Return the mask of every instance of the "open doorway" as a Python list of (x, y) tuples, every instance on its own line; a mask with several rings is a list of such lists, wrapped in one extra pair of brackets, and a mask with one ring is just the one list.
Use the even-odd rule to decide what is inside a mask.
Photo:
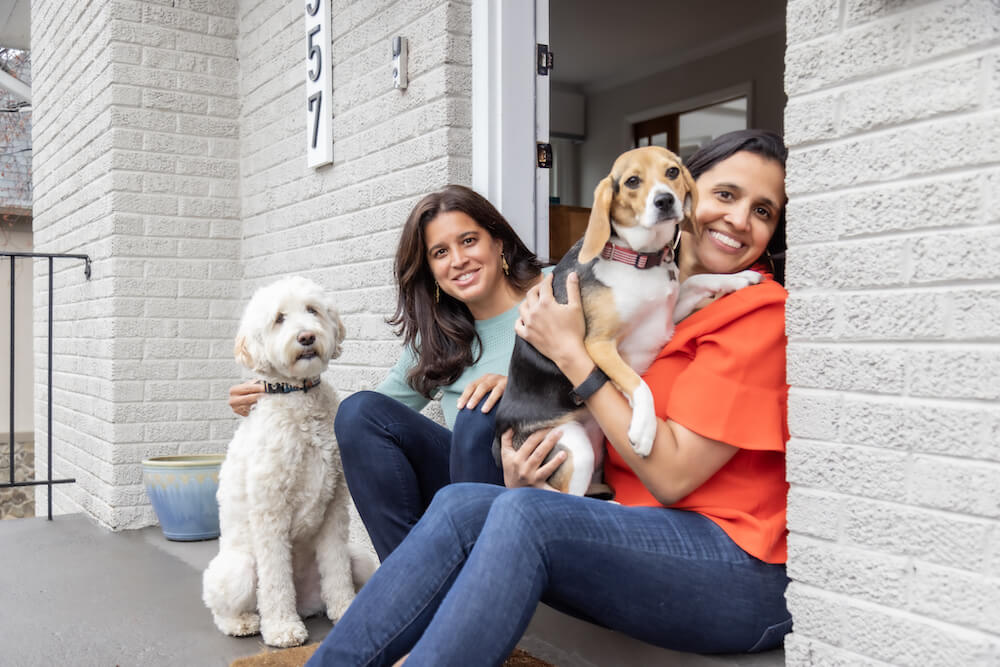
[(715, 136), (734, 129), (754, 127), (781, 131), (784, 105), (783, 79), (785, 35), (785, 0), (762, 0), (750, 4), (742, 0), (707, 0), (695, 3), (672, 0), (618, 0), (611, 12), (604, 0), (549, 0), (549, 43), (556, 59), (551, 75), (549, 129), (553, 151), (553, 164), (549, 176), (549, 243), (551, 259), (556, 260), (583, 234), (593, 199), (593, 190), (620, 152), (639, 145), (661, 144), (685, 157)]

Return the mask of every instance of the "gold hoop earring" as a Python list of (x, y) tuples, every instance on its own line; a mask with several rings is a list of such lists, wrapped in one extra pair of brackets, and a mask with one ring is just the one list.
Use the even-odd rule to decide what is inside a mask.
[(440, 292), (439, 283), (435, 282), (435, 302), (438, 303), (440, 302)]
[(510, 268), (505, 256), (501, 253), (502, 264), (502, 268), (505, 275), (509, 275), (509, 270)]

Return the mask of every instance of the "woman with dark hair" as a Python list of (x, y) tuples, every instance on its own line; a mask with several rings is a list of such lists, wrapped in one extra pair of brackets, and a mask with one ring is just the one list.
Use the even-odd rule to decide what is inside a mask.
[[(422, 515), (437, 491), (451, 481), (476, 481), (500, 485), (504, 482), (490, 450), (494, 437), (492, 409), (502, 394), (514, 341), (514, 325), (524, 293), (541, 278), (540, 263), (490, 201), (465, 186), (450, 185), (419, 200), (404, 224), (394, 263), (398, 293), (396, 311), (389, 321), (403, 338), (404, 350), (396, 365), (374, 391), (359, 391), (341, 402), (334, 424), (348, 487), (378, 555), (384, 561)], [(251, 382), (232, 387), (230, 404), (236, 413), (245, 415), (263, 391), (261, 385)], [(419, 413), (421, 409), (439, 394), (447, 428)]]
[[(547, 474), (541, 463), (558, 440), (558, 430), (535, 433), (515, 452), (508, 432), (501, 438), (505, 488), (480, 484), (453, 484), (441, 490), (417, 525), (370, 579), (307, 665), (391, 665), (404, 658), (407, 665), (500, 665), (525, 630), (540, 600), (567, 612), (667, 649), (705, 653), (753, 652), (778, 647), (792, 624), (784, 599), (786, 577), (785, 477), (786, 407), (784, 305), (787, 294), (762, 263), (783, 213), (785, 148), (778, 134), (750, 130), (721, 136), (692, 157), (698, 193), (693, 230), (682, 235), (678, 265), (681, 281), (697, 273), (734, 273), (751, 267), (764, 275), (761, 283), (704, 303), (682, 322), (643, 378), (653, 393), (659, 422), (650, 456), (638, 458), (627, 439), (632, 410), (620, 391), (605, 383), (585, 401), (606, 435), (605, 481), (614, 489), (616, 503), (561, 494), (546, 489)], [(584, 327), (576, 276), (569, 276), (567, 305), (555, 302), (549, 276), (527, 294), (515, 326), (517, 333), (554, 361), (575, 387), (584, 381), (596, 367), (583, 346)]]

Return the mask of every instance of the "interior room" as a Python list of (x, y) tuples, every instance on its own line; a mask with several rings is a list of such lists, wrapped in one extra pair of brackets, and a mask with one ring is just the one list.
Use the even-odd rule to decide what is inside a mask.
[(550, 253), (555, 261), (584, 233), (594, 188), (605, 175), (617, 155), (631, 147), (661, 144), (685, 158), (707, 141), (730, 130), (752, 127), (781, 131), (785, 95), (783, 89), (783, 62), (785, 43), (785, 0), (707, 0), (696, 3), (673, 0), (620, 0), (612, 5), (602, 0), (550, 0), (550, 49), (555, 53), (550, 85), (550, 139), (554, 155), (550, 178)]

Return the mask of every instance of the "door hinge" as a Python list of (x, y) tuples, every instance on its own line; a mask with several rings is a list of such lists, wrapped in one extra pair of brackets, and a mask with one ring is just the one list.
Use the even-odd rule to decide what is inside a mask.
[(550, 51), (547, 44), (536, 44), (537, 66), (537, 73), (540, 75), (548, 75), (554, 66), (554, 53)]
[(545, 168), (547, 169), (552, 167), (553, 157), (552, 147), (550, 143), (546, 143), (536, 142), (537, 152), (537, 166), (540, 168)]

